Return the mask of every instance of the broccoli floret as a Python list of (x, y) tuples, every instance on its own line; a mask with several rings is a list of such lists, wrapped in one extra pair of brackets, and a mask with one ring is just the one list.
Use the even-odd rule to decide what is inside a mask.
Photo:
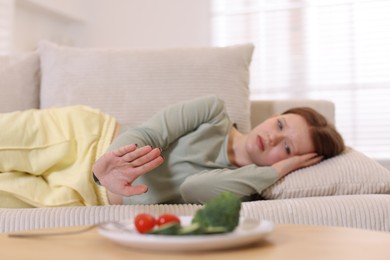
[(240, 211), (241, 207), (241, 203), (240, 199), (233, 194), (229, 192), (223, 192), (213, 199), (209, 201), (200, 209), (196, 212), (193, 218), (192, 223), (198, 223), (204, 231), (208, 230), (223, 229), (227, 232), (231, 232), (236, 228), (239, 223)]

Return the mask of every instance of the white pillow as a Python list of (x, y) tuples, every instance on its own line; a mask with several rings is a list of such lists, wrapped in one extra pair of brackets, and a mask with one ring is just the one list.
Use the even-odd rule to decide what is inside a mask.
[(0, 89), (1, 93), (0, 98), (0, 113), (11, 112), (17, 110), (22, 110), (39, 107), (39, 57), (37, 52), (29, 52), (25, 53), (4, 55), (0, 55)]
[(260, 194), (263, 199), (286, 199), (304, 197), (339, 195), (364, 194), (386, 194), (390, 193), (390, 171), (372, 159), (352, 148), (348, 148), (343, 154), (324, 161), (316, 165), (301, 169), (293, 172), (280, 180), (272, 186), (265, 190)]
[(170, 104), (200, 96), (214, 94), (225, 100), (228, 113), (242, 131), (246, 132), (250, 131), (249, 69), (254, 46), (250, 44), (225, 47), (185, 48), (157, 50), (99, 49), (85, 49), (62, 46), (47, 42), (42, 42), (38, 45), (41, 59), (42, 80), (41, 89), (41, 108), (79, 104), (88, 105), (97, 108), (116, 117), (120, 123), (133, 126), (143, 122), (162, 108)]

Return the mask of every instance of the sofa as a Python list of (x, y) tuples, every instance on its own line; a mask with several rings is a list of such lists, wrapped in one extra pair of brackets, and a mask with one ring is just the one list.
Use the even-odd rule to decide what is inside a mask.
[[(322, 112), (330, 121), (334, 122), (336, 108), (332, 102), (324, 100), (301, 99), (287, 100), (250, 100), (250, 67), (254, 46), (249, 44), (221, 47), (205, 47), (158, 49), (124, 49), (82, 48), (59, 45), (45, 40), (38, 44), (37, 49), (29, 52), (8, 54), (0, 56), (0, 112), (4, 113), (18, 110), (35, 109), (81, 104), (90, 106), (101, 110), (116, 117), (121, 124), (137, 125), (163, 107), (176, 102), (199, 96), (212, 94), (221, 97), (226, 103), (228, 113), (241, 131), (246, 132), (266, 118), (294, 106), (310, 106)], [(269, 220), (277, 224), (282, 223), (337, 226), (366, 229), (386, 232), (390, 231), (390, 171), (351, 146), (344, 153), (315, 165), (293, 172), (259, 194), (255, 200), (242, 203), (241, 216)], [(27, 208), (18, 209), (6, 208), (0, 209), (0, 232), (13, 232), (45, 228), (90, 225), (105, 221), (130, 219), (139, 213), (148, 213), (156, 215), (171, 213), (184, 216), (190, 216), (203, 205), (185, 204), (165, 204), (163, 205), (88, 205), (79, 207)]]

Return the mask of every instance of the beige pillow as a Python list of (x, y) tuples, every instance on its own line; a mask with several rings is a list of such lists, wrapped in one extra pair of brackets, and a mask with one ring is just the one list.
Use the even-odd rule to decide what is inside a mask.
[(9, 112), (17, 110), (22, 110), (39, 107), (39, 57), (37, 52), (29, 52), (25, 53), (4, 55), (0, 55), (0, 89), (1, 93), (0, 98), (0, 113)]
[(280, 180), (272, 186), (262, 192), (261, 197), (265, 199), (284, 199), (304, 197), (339, 195), (364, 194), (386, 194), (390, 193), (390, 171), (372, 159), (352, 148), (348, 148), (344, 153), (340, 155), (322, 162), (316, 165), (295, 171)]
[(99, 109), (116, 117), (121, 123), (134, 126), (143, 122), (162, 108), (170, 104), (204, 95), (214, 94), (225, 100), (228, 113), (242, 131), (246, 132), (250, 131), (249, 68), (254, 47), (250, 44), (233, 46), (221, 48), (214, 47), (196, 48), (183, 48), (159, 50), (98, 49), (85, 49), (60, 46), (47, 42), (41, 42), (39, 46), (41, 61), (42, 78), (41, 93), (41, 108), (79, 104), (88, 105)]

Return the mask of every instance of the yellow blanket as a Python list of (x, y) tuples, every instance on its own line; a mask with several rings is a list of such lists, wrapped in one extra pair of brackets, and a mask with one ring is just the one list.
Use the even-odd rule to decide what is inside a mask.
[(31, 110), (0, 114), (0, 207), (42, 207), (65, 206), (100, 205), (108, 203), (107, 197), (104, 188), (95, 185), (91, 177), (91, 168), (96, 159), (104, 153), (112, 140), (115, 129), (116, 122), (114, 118), (99, 111), (83, 106), (73, 106), (62, 108), (54, 108), (42, 110)]

